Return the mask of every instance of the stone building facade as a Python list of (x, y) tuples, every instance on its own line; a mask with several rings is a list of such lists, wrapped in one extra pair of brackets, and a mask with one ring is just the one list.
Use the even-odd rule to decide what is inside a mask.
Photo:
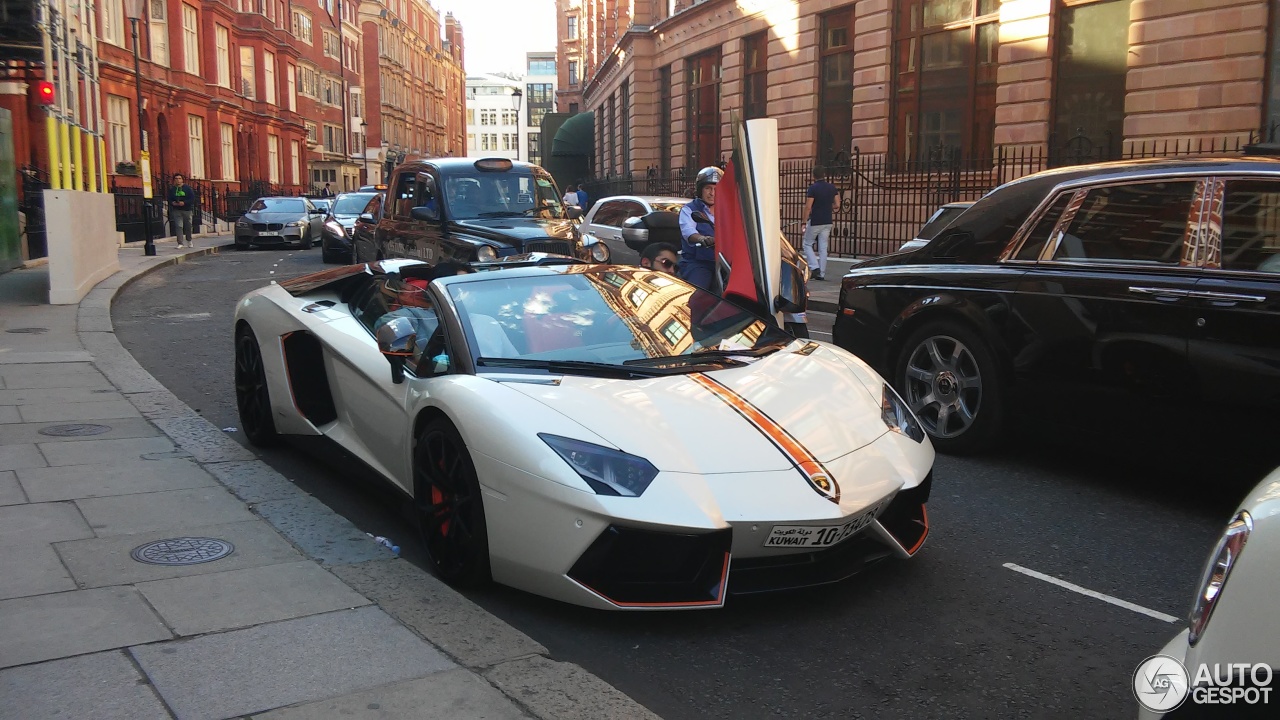
[(559, 0), (560, 112), (594, 111), (597, 175), (702, 167), (728, 154), (730, 114), (778, 119), (781, 159), (837, 162), (854, 152), (914, 160), (940, 148), (980, 162), (1005, 147), (1051, 153), (1073, 148), (1097, 157), (1117, 157), (1153, 141), (1246, 140), (1280, 118), (1270, 107), (1277, 18), (1266, 0), (721, 0)]

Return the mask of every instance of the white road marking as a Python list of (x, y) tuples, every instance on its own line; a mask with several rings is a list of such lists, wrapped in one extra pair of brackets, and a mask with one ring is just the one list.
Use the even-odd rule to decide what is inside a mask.
[(1178, 623), (1180, 619), (1170, 615), (1143, 607), (1126, 601), (1073, 584), (1055, 577), (1022, 567), (1013, 563), (1005, 563), (1003, 567), (1095, 599), (1169, 623)]
[(810, 333), (812, 334), (823, 335), (828, 337), (832, 337), (832, 333), (821, 331), (811, 330)]

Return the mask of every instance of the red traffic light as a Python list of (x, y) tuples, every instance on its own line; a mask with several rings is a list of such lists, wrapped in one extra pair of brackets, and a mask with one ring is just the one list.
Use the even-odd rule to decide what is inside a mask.
[(52, 82), (46, 81), (40, 81), (35, 84), (36, 100), (41, 105), (53, 105), (55, 102), (55, 90)]

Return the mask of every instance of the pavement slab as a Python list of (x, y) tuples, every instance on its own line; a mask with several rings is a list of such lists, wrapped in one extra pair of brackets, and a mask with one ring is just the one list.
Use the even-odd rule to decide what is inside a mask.
[(17, 477), (28, 497), (34, 502), (123, 495), (210, 486), (215, 486), (218, 482), (198, 465), (187, 458), (148, 461), (138, 459), (132, 462), (107, 465), (73, 465), (48, 468), (30, 468), (16, 471)]
[(113, 389), (107, 379), (90, 363), (59, 363), (48, 364), (0, 365), (0, 379), (4, 379), (4, 389), (24, 389), (67, 388), (71, 387)]
[(20, 405), (50, 402), (73, 402), (111, 400), (125, 399), (125, 396), (112, 389), (107, 389), (88, 387), (57, 387), (53, 388), (25, 389), (10, 389), (0, 390), (0, 406)]
[(368, 605), (369, 601), (311, 560), (141, 583), (137, 587), (176, 634), (186, 636), (228, 630)]
[[(56, 544), (55, 548), (76, 581), (83, 587), (97, 587), (219, 572), (298, 561), (304, 559), (293, 547), (269, 526), (255, 520), (248, 522), (183, 528), (179, 531), (172, 530), (99, 538)], [(130, 554), (133, 549), (146, 543), (174, 537), (208, 537), (229, 542), (236, 548), (230, 555), (215, 561), (183, 566), (151, 565), (134, 560)]]
[[(80, 441), (90, 438), (98, 440), (113, 439), (122, 439), (159, 436), (160, 432), (156, 427), (140, 417), (136, 413), (132, 416), (108, 419), (104, 418), (86, 418), (82, 420), (32, 421), (9, 424), (0, 424), (0, 445), (27, 443), (40, 443), (64, 441)], [(61, 437), (56, 435), (42, 434), (41, 430), (55, 429), (59, 426), (69, 424), (98, 425), (108, 429), (98, 434), (89, 436), (79, 435)], [(10, 406), (17, 410), (25, 410), (27, 406)], [(0, 406), (1, 414), (4, 406)]]
[(0, 471), (0, 506), (14, 505), (26, 503), (30, 500), (23, 491), (18, 481), (16, 472), (12, 470)]
[(523, 633), (487, 612), (429, 573), (402, 558), (333, 567), (332, 572), (361, 594), (379, 604), (383, 609), (467, 667), (480, 668), (536, 654), (547, 654), (547, 649)]
[(212, 463), (204, 465), (204, 469), (211, 473), (221, 482), (228, 487), (242, 500), (249, 503), (259, 503), (270, 500), (278, 500), (298, 497), (303, 491), (274, 469), (260, 460), (253, 461)]
[(21, 444), (19, 445), (0, 445), (0, 471), (28, 468), (48, 467), (48, 463), (36, 444)]
[(599, 678), (573, 664), (554, 661), (541, 655), (498, 665), (482, 673), (488, 680), (507, 695), (516, 699), (541, 720), (660, 720), (658, 716)]
[(451, 718), (475, 720), (526, 720), (530, 717), (500, 692), (463, 668), (439, 673), (426, 678), (397, 683), (322, 701), (280, 709), (253, 716), (252, 720), (398, 720), (408, 718)]
[(257, 458), (254, 454), (231, 438), (219, 428), (201, 416), (156, 418), (152, 421), (179, 446), (201, 462), (249, 461)]
[(169, 452), (175, 449), (173, 444), (167, 437), (160, 436), (148, 438), (109, 440), (83, 440), (40, 443), (40, 447), (50, 466), (94, 464), (108, 464), (136, 462), (148, 454)]
[(167, 390), (157, 380), (142, 368), (132, 356), (121, 345), (113, 332), (103, 332), (81, 331), (79, 336), (83, 345), (95, 356), (95, 365), (111, 382), (121, 392), (126, 394), (162, 391)]
[(100, 537), (129, 534), (168, 529), (178, 532), (187, 527), (204, 524), (221, 524), (250, 521), (256, 519), (243, 503), (219, 485), (185, 489), (75, 500), (93, 532)]
[(0, 405), (0, 424), (21, 423), (23, 419), (20, 414), (17, 406), (9, 405)]
[(0, 599), (5, 599), (76, 590), (77, 586), (55, 551), (51, 544), (6, 543), (0, 555)]
[(291, 498), (257, 503), (254, 510), (308, 555), (327, 564), (349, 564), (395, 557), (391, 550), (373, 541), (350, 521), (334, 512), (314, 497), (300, 493)]
[[(189, 417), (197, 415), (193, 410), (169, 391), (159, 391), (131, 393), (127, 397), (141, 413), (145, 417), (150, 419), (172, 417)], [(0, 391), (1, 399), (4, 391)]]
[(173, 636), (134, 588), (117, 586), (5, 600), (0, 601), (0, 667), (9, 667), (168, 639)]
[(0, 549), (20, 545), (45, 544), (93, 537), (92, 531), (85, 522), (78, 509), (70, 502), (56, 502), (5, 506), (0, 508)]
[(0, 354), (0, 365), (29, 364), (79, 362), (90, 362), (94, 359), (90, 353), (80, 350), (48, 350), (46, 351), (29, 351), (7, 352)]
[(0, 720), (76, 720), (80, 719), (107, 720), (169, 720), (171, 716), (126, 654), (120, 650), (79, 656), (0, 670), (0, 696), (5, 699), (0, 705)]
[(103, 400), (88, 402), (59, 402), (23, 405), (18, 407), (22, 420), (29, 423), (60, 422), (74, 422), (120, 418), (137, 418), (142, 417), (137, 409), (126, 400)]
[(456, 668), (447, 658), (375, 607), (365, 607), (285, 621), (191, 639), (134, 647), (130, 651), (166, 703), (180, 720), (214, 720), (262, 712), (285, 706), (332, 698), (404, 680), (419, 678)]

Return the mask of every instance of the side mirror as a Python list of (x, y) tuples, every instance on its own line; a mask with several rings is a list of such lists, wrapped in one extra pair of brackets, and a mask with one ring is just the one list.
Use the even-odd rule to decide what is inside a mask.
[(437, 221), (440, 219), (439, 212), (434, 208), (430, 206), (413, 207), (410, 214), (412, 219), (422, 221)]
[(699, 211), (693, 211), (691, 216), (695, 223), (702, 223), (714, 225), (713, 221), (704, 213)]
[(388, 360), (392, 369), (392, 382), (397, 385), (404, 382), (404, 366), (407, 358), (411, 357), (416, 345), (416, 332), (413, 324), (410, 319), (402, 317), (392, 319), (376, 330), (376, 337), (380, 353)]
[(796, 265), (789, 263), (784, 263), (779, 290), (779, 295), (774, 299), (773, 306), (774, 312), (778, 312), (796, 314), (805, 312), (807, 307), (808, 293), (807, 284)]
[(371, 213), (361, 213), (357, 218), (357, 222), (362, 223), (371, 224), (375, 223), (375, 219)]
[(566, 214), (569, 220), (578, 220), (583, 218), (584, 214), (581, 208), (575, 205), (568, 205), (566, 208)]
[(623, 239), (628, 245), (635, 246), (643, 246), (648, 244), (650, 236), (649, 230), (644, 223), (643, 217), (633, 217), (625, 220), (621, 229), (621, 234)]

